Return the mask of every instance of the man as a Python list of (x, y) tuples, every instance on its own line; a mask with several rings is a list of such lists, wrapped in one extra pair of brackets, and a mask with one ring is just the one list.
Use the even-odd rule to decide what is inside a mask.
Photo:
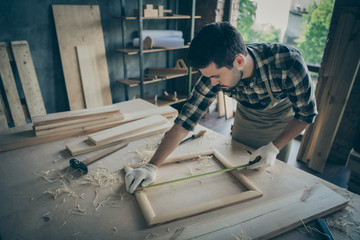
[(155, 180), (157, 169), (162, 163), (175, 149), (184, 137), (193, 129), (215, 98), (217, 93), (221, 90), (237, 100), (237, 110), (235, 116), (232, 135), (233, 139), (256, 149), (250, 157), (250, 162), (260, 155), (261, 160), (255, 164), (250, 166), (251, 169), (272, 166), (277, 156), (281, 160), (287, 162), (292, 140), (302, 132), (307, 126), (313, 122), (317, 114), (314, 92), (310, 76), (305, 63), (297, 50), (280, 44), (253, 44), (245, 45), (241, 35), (236, 29), (227, 22), (207, 24), (191, 42), (187, 58), (188, 64), (201, 72), (202, 76), (196, 84), (189, 99), (182, 109), (173, 126), (165, 137), (152, 158), (148, 164), (127, 174), (125, 178), (127, 190), (132, 194), (139, 185), (146, 186)]

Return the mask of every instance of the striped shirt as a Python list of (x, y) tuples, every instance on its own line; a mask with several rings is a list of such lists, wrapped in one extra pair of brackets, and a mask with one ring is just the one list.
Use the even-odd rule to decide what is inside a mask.
[[(265, 81), (269, 81), (270, 88), (275, 99), (280, 100), (289, 98), (293, 106), (294, 118), (307, 123), (313, 123), (317, 114), (317, 111), (313, 84), (307, 67), (299, 52), (295, 49), (281, 44), (274, 43), (270, 44), (261, 43), (259, 44), (251, 44), (247, 45), (247, 50), (254, 60), (255, 68), (254, 77), (251, 79), (245, 79), (241, 81), (229, 92), (224, 93), (233, 98), (239, 103), (248, 108), (262, 110), (266, 108), (272, 100), (266, 90)], [(175, 123), (190, 131), (194, 129), (197, 123), (205, 113), (207, 109), (214, 100), (217, 94), (221, 90), (216, 86), (212, 86), (209, 78), (202, 76), (196, 84), (188, 100), (175, 120)]]

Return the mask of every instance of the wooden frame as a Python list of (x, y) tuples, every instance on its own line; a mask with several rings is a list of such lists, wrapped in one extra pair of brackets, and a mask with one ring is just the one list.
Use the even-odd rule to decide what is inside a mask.
[[(263, 194), (252, 182), (237, 170), (210, 175), (193, 179), (142, 190), (134, 193), (147, 223), (149, 226), (191, 216), (230, 205), (261, 197)], [(208, 157), (209, 165), (205, 172), (210, 172), (217, 168), (216, 170), (224, 168), (230, 168), (235, 166), (214, 148), (210, 150), (169, 159), (159, 169), (157, 178), (157, 182), (162, 182), (186, 177), (186, 171), (192, 171), (199, 161), (193, 161), (200, 156), (212, 156), (211, 161)], [(126, 173), (135, 168), (139, 167), (147, 163), (140, 163), (124, 167)], [(210, 164), (216, 163), (214, 166)], [(193, 175), (198, 175), (198, 172)]]

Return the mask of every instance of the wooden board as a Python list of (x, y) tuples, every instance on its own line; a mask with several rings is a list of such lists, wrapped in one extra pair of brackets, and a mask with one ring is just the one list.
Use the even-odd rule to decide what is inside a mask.
[(104, 40), (99, 8), (97, 5), (52, 5), (55, 22), (61, 57), (65, 80), (70, 108), (72, 110), (82, 109), (85, 108), (84, 96), (81, 85), (80, 74), (75, 47), (83, 45), (90, 45), (94, 46), (96, 54), (97, 68), (99, 74), (101, 94), (104, 105), (112, 104), (111, 92)]
[[(11, 130), (5, 130), (0, 133), (2, 136), (0, 139), (0, 152), (20, 148), (49, 142), (73, 136), (88, 134), (114, 127), (124, 123), (156, 114), (160, 114), (171, 119), (177, 116), (177, 110), (169, 106), (163, 107), (157, 107), (141, 99), (137, 99), (102, 107), (103, 111), (107, 111), (114, 110), (123, 112), (125, 117), (123, 120), (92, 126), (82, 128), (44, 136), (35, 136), (31, 125), (24, 128), (17, 128), (15, 132)], [(86, 114), (92, 111), (101, 112), (101, 109), (96, 110), (92, 109), (82, 109), (84, 110), (71, 111), (67, 112), (50, 114), (36, 117), (42, 124), (58, 122), (61, 117), (68, 117), (72, 118), (74, 112), (78, 114), (81, 113)]]
[(233, 99), (228, 96), (224, 94), (224, 98), (225, 112), (225, 118), (228, 119), (233, 117), (233, 106), (232, 102), (233, 104)]
[(118, 122), (124, 119), (123, 115), (119, 113), (100, 119), (92, 120), (87, 120), (82, 122), (69, 124), (64, 126), (53, 128), (42, 130), (35, 130), (36, 136), (49, 135), (56, 133), (59, 133), (71, 130), (82, 129), (82, 128), (105, 124), (114, 122)]
[[(163, 223), (177, 219), (187, 217), (215, 209), (261, 197), (262, 193), (251, 181), (238, 171), (235, 170), (230, 172), (215, 174), (189, 180), (146, 189), (140, 191), (136, 191), (135, 195), (146, 221), (149, 226), (156, 224)], [(224, 168), (235, 167), (226, 158), (215, 149), (207, 151), (195, 153), (174, 158), (175, 159), (168, 159), (166, 164), (161, 166), (159, 169), (156, 183), (183, 178), (189, 175), (196, 175), (218, 170)], [(134, 168), (125, 165), (125, 171), (128, 172)], [(211, 195), (207, 194), (209, 189), (211, 189)], [(206, 157), (199, 159), (199, 156)]]
[(25, 97), (28, 109), (29, 109), (30, 117), (46, 114), (46, 109), (44, 103), (39, 85), (30, 51), (30, 49), (27, 41), (12, 41), (11, 44), (14, 57), (18, 71), (22, 87)]
[[(63, 126), (60, 124), (68, 121), (84, 119), (92, 119), (92, 117), (104, 117), (119, 113), (120, 112), (119, 108), (115, 105), (111, 105), (105, 107), (89, 109), (85, 109), (72, 111), (61, 112), (55, 113), (39, 116), (32, 118), (33, 125), (36, 126), (40, 126), (54, 124), (58, 124), (55, 126)], [(64, 124), (67, 125), (67, 123)]]
[(218, 91), (217, 98), (217, 102), (218, 116), (221, 117), (225, 116), (225, 111), (224, 98), (224, 94), (221, 90), (219, 93)]
[(26, 124), (26, 120), (20, 100), (14, 77), (10, 63), (8, 54), (6, 49), (6, 45), (4, 42), (0, 42), (0, 74), (4, 88), (6, 93), (6, 97), (9, 105), (12, 118), (15, 126), (20, 126)]
[[(261, 171), (243, 170), (244, 175), (264, 192), (263, 197), (244, 202), (164, 224), (160, 224), (149, 228), (146, 223), (134, 196), (126, 193), (125, 184), (120, 181), (111, 186), (100, 189), (94, 184), (83, 185), (83, 176), (78, 179), (74, 178), (64, 181), (75, 194), (85, 198), (74, 198), (65, 193), (54, 199), (43, 192), (60, 188), (64, 185), (58, 180), (50, 182), (33, 173), (43, 173), (68, 164), (70, 157), (64, 150), (64, 139), (56, 142), (47, 142), (41, 145), (0, 153), (2, 168), (0, 168), (0, 182), (3, 193), (0, 197), (0, 215), (1, 235), (4, 239), (21, 238), (26, 235), (39, 239), (72, 239), (76, 236), (80, 239), (123, 239), (125, 232), (128, 239), (174, 239), (174, 233), (180, 239), (195, 239), (203, 237), (209, 239), (235, 239), (242, 231), (251, 236), (258, 231), (265, 236), (292, 229), (302, 224), (300, 220), (295, 218), (297, 214), (307, 222), (311, 220), (311, 216), (323, 216), (337, 210), (336, 204), (331, 207), (330, 203), (337, 198), (334, 192), (312, 192), (304, 205), (286, 204), (292, 201), (289, 197), (299, 193), (299, 197), (294, 198), (298, 203), (304, 189), (312, 186), (317, 183), (324, 183), (338, 194), (349, 200), (349, 206), (337, 213), (329, 215), (326, 219), (340, 219), (359, 222), (360, 197), (342, 188), (335, 186), (299, 169), (278, 161), (272, 167)], [(191, 144), (180, 145), (174, 154), (178, 156), (215, 147), (230, 161), (237, 165), (245, 164), (249, 160), (248, 147), (198, 125), (195, 132), (205, 129), (208, 133), (202, 138), (193, 140)], [(160, 135), (133, 141), (125, 148), (89, 166), (89, 171), (94, 173), (98, 167), (105, 167), (118, 177), (123, 177), (123, 166), (142, 161), (134, 150), (146, 148), (159, 141)], [(349, 224), (347, 233), (333, 230), (336, 239), (359, 239), (358, 226)], [(295, 238), (281, 236), (280, 239), (311, 239), (302, 226), (288, 234), (297, 234)], [(121, 112), (127, 113), (135, 108), (139, 111), (139, 99), (127, 102), (128, 106), (121, 105)], [(86, 214), (82, 216), (70, 212), (79, 205), (81, 209), (86, 209)], [(12, 227), (14, 222), (23, 227), (21, 231), (13, 231)], [(95, 152), (78, 158), (80, 161), (92, 156)], [(66, 140), (79, 141), (78, 135)], [(150, 104), (144, 103), (144, 107), (151, 108)], [(51, 176), (58, 177), (56, 170)], [(99, 207), (98, 203), (109, 200)], [(43, 221), (46, 216), (50, 221)], [(217, 235), (218, 230), (222, 233)]]
[(333, 18), (335, 15), (337, 20), (333, 19), (330, 28), (334, 35), (330, 35), (326, 45), (323, 59), (319, 75), (319, 81), (316, 88), (316, 97), (318, 110), (319, 114), (314, 122), (306, 131), (297, 158), (302, 161), (308, 164), (308, 167), (319, 172), (323, 171), (336, 135), (339, 126), (356, 77), (360, 75), (360, 50), (359, 46), (360, 38), (360, 34), (354, 34), (354, 29), (360, 28), (360, 23), (357, 16), (360, 7), (340, 7), (334, 9)]
[(1, 92), (0, 93), (0, 130), (3, 130), (8, 128), (8, 123), (6, 117), (5, 110), (5, 106), (3, 100), (3, 98)]
[(79, 65), (82, 87), (84, 95), (86, 108), (91, 108), (103, 106), (102, 98), (101, 94), (100, 81), (98, 72), (97, 68), (95, 48), (92, 46), (76, 46), (77, 56)]
[(72, 156), (76, 156), (82, 154), (90, 152), (107, 147), (115, 145), (119, 142), (126, 141), (131, 141), (147, 137), (158, 134), (161, 134), (170, 129), (172, 125), (172, 123), (168, 122), (167, 123), (145, 130), (142, 131), (137, 133), (131, 134), (111, 140), (111, 141), (96, 145), (87, 139), (83, 139), (66, 143), (66, 148), (68, 149)]
[(168, 122), (167, 118), (162, 116), (163, 115), (155, 115), (134, 121), (109, 129), (89, 135), (88, 139), (95, 144), (99, 144), (104, 143), (129, 134), (133, 134), (153, 127), (158, 126), (167, 122)]
[[(179, 236), (179, 239), (224, 239), (224, 236), (232, 236), (228, 234), (232, 232), (234, 236), (238, 235), (247, 236), (247, 239), (269, 239), (296, 227), (301, 226), (306, 223), (317, 218), (323, 217), (330, 213), (338, 210), (344, 207), (348, 201), (335, 192), (328, 188), (322, 184), (318, 183), (313, 186), (308, 198), (303, 201), (301, 199), (304, 195), (306, 189), (284, 196), (278, 198), (273, 201), (253, 206), (245, 210), (229, 214), (220, 218), (215, 218), (209, 221), (202, 222), (185, 228)], [(170, 234), (158, 239), (167, 239), (175, 233), (172, 230)]]

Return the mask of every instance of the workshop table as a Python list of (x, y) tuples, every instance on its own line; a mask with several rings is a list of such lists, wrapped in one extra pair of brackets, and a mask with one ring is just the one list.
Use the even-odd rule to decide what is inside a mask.
[[(0, 173), (0, 239), (186, 239), (190, 238), (205, 239), (245, 239), (244, 236), (259, 236), (254, 232), (261, 232), (262, 238), (287, 239), (318, 239), (319, 235), (315, 233), (309, 234), (304, 226), (312, 226), (310, 219), (303, 219), (306, 223), (303, 227), (300, 219), (294, 223), (278, 222), (279, 228), (273, 223), (277, 219), (267, 218), (267, 214), (258, 217), (263, 225), (254, 226), (252, 231), (242, 228), (242, 223), (237, 222), (238, 217), (248, 209), (259, 209), (266, 204), (275, 201), (279, 195), (298, 191), (307, 186), (323, 184), (350, 201), (346, 207), (325, 217), (330, 222), (340, 223), (331, 229), (335, 239), (360, 239), (359, 228), (360, 196), (279, 161), (272, 167), (262, 171), (247, 170), (245, 175), (263, 191), (264, 196), (260, 198), (159, 225), (148, 227), (144, 219), (134, 196), (127, 193), (125, 189), (123, 166), (148, 160), (162, 137), (162, 133), (154, 136), (132, 141), (124, 148), (90, 165), (88, 175), (80, 175), (67, 168), (71, 156), (65, 147), (65, 143), (87, 138), (84, 136), (77, 136), (37, 145), (6, 151), (0, 153), (1, 168)], [(195, 132), (205, 129), (207, 131), (204, 136), (179, 146), (171, 156), (181, 155), (211, 148), (215, 148), (227, 158), (234, 162), (249, 155), (248, 151), (252, 149), (201, 126), (197, 126)], [(103, 150), (98, 150), (75, 158), (82, 160)], [(127, 106), (125, 111), (135, 111), (137, 107)], [(98, 183), (93, 177), (101, 177), (108, 176)]]

